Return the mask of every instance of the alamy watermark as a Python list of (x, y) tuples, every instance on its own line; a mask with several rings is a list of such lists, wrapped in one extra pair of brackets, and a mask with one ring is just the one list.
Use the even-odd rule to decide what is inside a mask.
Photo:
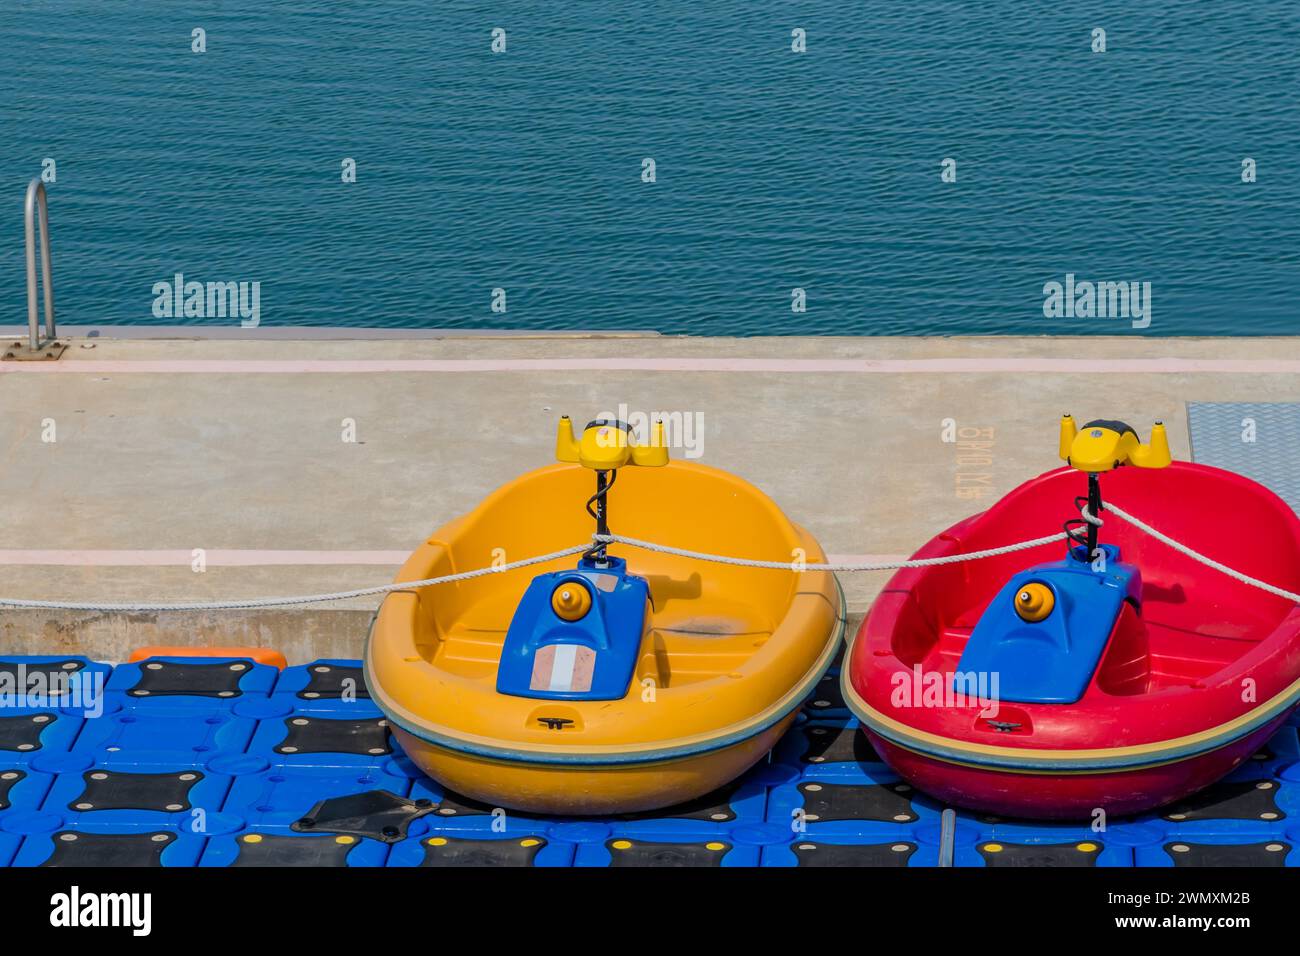
[(154, 299), (152, 311), (155, 318), (240, 318), (241, 327), (252, 328), (260, 325), (260, 281), (209, 281), (185, 280), (183, 273), (177, 272), (171, 281), (163, 280), (155, 283), (152, 288)]
[(664, 426), (666, 447), (681, 449), (685, 458), (696, 459), (702, 457), (704, 449), (704, 417), (702, 412), (666, 411), (654, 411), (648, 412), (633, 410), (625, 403), (619, 403), (617, 414), (602, 412), (598, 417), (607, 420), (625, 422), (629, 427), (637, 445), (650, 445), (654, 436), (654, 424), (662, 422)]
[(38, 669), (30, 670), (21, 662), (11, 671), (0, 671), (0, 709), (60, 707), (75, 708), (88, 718), (97, 718), (103, 714), (104, 675), (100, 671), (52, 672)]
[(1053, 279), (1043, 285), (1043, 314), (1045, 318), (1082, 318), (1129, 319), (1134, 329), (1144, 329), (1150, 326), (1152, 317), (1151, 286), (1150, 281), (1104, 281), (1076, 280), (1074, 273), (1067, 273), (1064, 284)]
[[(51, 912), (49, 918), (50, 925), (57, 928), (101, 927), (114, 927), (129, 928), (134, 936), (149, 936), (151, 931), (152, 895), (148, 892), (102, 892), (82, 891), (78, 885), (72, 885), (68, 891), (54, 894), (50, 899)], [(77, 834), (63, 834), (75, 838)]]
[(992, 719), (999, 714), (1000, 676), (998, 672), (973, 671), (961, 672), (926, 671), (918, 664), (909, 672), (896, 671), (891, 676), (891, 705), (896, 708), (953, 708), (980, 707), (979, 716)]

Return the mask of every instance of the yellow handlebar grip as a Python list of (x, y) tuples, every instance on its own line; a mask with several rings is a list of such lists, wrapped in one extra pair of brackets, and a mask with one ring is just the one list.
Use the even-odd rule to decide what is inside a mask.
[(665, 427), (662, 421), (657, 421), (654, 426), (650, 444), (646, 446), (638, 446), (631, 448), (632, 464), (649, 467), (659, 467), (667, 465), (669, 460)]
[(1172, 459), (1165, 427), (1162, 422), (1156, 422), (1152, 429), (1150, 442), (1146, 445), (1139, 445), (1129, 454), (1129, 461), (1134, 465), (1141, 468), (1163, 468), (1171, 464)]
[(563, 463), (578, 463), (580, 455), (578, 442), (574, 433), (571, 419), (566, 415), (560, 418), (557, 429), (556, 444), (556, 460)]
[(1059, 456), (1062, 460), (1069, 461), (1072, 446), (1077, 434), (1077, 428), (1071, 415), (1065, 414), (1060, 421)]

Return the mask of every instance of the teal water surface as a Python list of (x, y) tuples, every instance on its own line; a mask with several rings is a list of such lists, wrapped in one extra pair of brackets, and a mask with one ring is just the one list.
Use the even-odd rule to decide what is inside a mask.
[[(772, 2), (702, 3), (227, 0), (203, 4), (137, 0), (1, 0), (0, 31), (0, 185), (10, 198), (0, 228), (0, 325), (25, 322), (20, 194), (48, 157), (58, 165), (49, 189), (60, 321), (67, 323), (229, 324), (237, 319), (156, 315), (154, 285), (181, 273), (189, 280), (259, 282), (261, 325), (527, 329), (628, 329), (697, 334), (1278, 334), (1298, 331), (1295, 283), (1300, 274), (1300, 178), (1292, 167), (1300, 124), (1300, 7), (1293, 3)], [(1044, 314), (1044, 283), (1077, 279), (1150, 283), (1150, 321)], [(791, 52), (793, 29), (806, 30), (807, 53)], [(193, 29), (206, 30), (206, 53), (191, 52)], [(941, 181), (943, 159), (956, 160), (957, 182)], [(1257, 182), (1242, 182), (1243, 159), (1256, 160)], [(493, 54), (491, 31), (506, 30), (506, 51)], [(342, 182), (341, 163), (356, 160), (356, 183)], [(1106, 53), (1092, 52), (1095, 27), (1106, 30)], [(792, 289), (804, 289), (807, 312), (792, 311)], [(493, 311), (493, 289), (505, 289), (506, 312)], [(655, 160), (655, 183), (642, 182), (644, 159)]]

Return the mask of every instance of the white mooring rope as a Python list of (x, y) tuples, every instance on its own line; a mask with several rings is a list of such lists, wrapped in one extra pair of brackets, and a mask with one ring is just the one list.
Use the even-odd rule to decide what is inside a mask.
[(1055, 534), (1000, 547), (939, 557), (875, 563), (797, 563), (789, 561), (763, 561), (715, 555), (657, 544), (615, 534), (594, 536), (598, 541), (623, 544), (645, 550), (709, 562), (751, 568), (811, 571), (875, 571), (927, 567), (983, 559), (1064, 540), (1067, 536), (1063, 531)]
[(1300, 593), (1287, 590), (1257, 579), (1235, 570), (1178, 542), (1115, 505), (1107, 503), (1104, 509), (1114, 513), (1140, 530), (1153, 537), (1177, 551), (1201, 563), (1241, 582), (1294, 602), (1300, 605)]
[[(286, 597), (172, 604), (70, 602), (0, 598), (0, 607), (113, 612), (147, 612), (237, 610), (325, 603), (359, 597), (403, 591), (462, 581), (548, 562), (589, 550), (592, 545), (582, 544), (547, 554), (499, 565), (410, 582), (400, 582), (347, 591)], [(592, 535), (593, 543), (617, 543), (649, 551), (709, 562), (744, 567), (794, 571), (854, 572), (930, 567), (983, 559), (1029, 549), (1068, 539), (1067, 532), (1058, 533), (999, 547), (938, 557), (887, 562), (839, 563), (809, 563), (746, 559), (682, 549), (615, 534)], [(1106, 504), (1106, 508), (1143, 531), (1182, 553), (1235, 579), (1300, 604), (1300, 594), (1283, 589), (1238, 572), (1183, 545), (1112, 504)], [(1081, 510), (1083, 520), (1100, 528), (1104, 520), (1089, 513), (1085, 505)]]
[(113, 604), (9, 599), (0, 597), (0, 607), (123, 612), (234, 610), (322, 603), (461, 581), (542, 563), (588, 550), (590, 545), (578, 545), (548, 554), (491, 567), (472, 570), (419, 581), (394, 583), (356, 590), (310, 595), (241, 600), (174, 604)]

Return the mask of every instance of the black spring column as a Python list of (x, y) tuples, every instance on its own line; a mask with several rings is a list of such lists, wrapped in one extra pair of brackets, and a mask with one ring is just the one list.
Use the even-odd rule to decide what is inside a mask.
[[(609, 486), (606, 471), (598, 470), (596, 474), (596, 494), (593, 500), (593, 508), (596, 520), (596, 534), (601, 535), (609, 534), (607, 506), (607, 494)], [(606, 543), (599, 542), (597, 548), (593, 549), (592, 555), (594, 560), (602, 564), (606, 562)]]
[[(1088, 473), (1088, 513), (1094, 517), (1099, 518), (1103, 506), (1098, 473)], [(1090, 521), (1087, 524), (1087, 560), (1093, 560), (1097, 550), (1100, 526)]]

